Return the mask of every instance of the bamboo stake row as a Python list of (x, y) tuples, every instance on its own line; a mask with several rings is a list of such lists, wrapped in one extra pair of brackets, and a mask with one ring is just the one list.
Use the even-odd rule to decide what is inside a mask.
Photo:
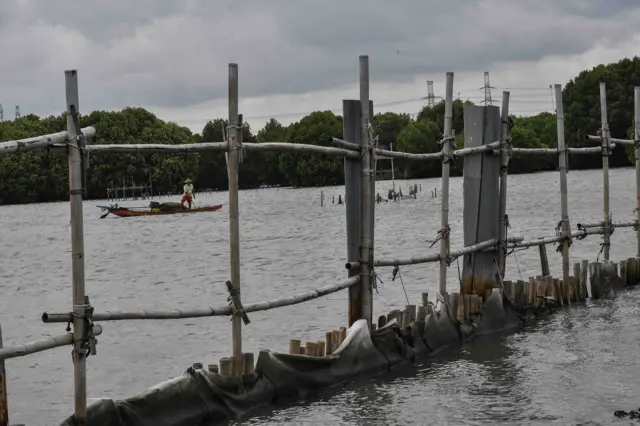
[(297, 339), (291, 339), (289, 345), (289, 353), (293, 355), (303, 355), (315, 357), (321, 357), (330, 355), (336, 351), (344, 341), (347, 335), (347, 327), (339, 327), (341, 328), (329, 331), (325, 333), (325, 339), (316, 341), (306, 341), (303, 347), (301, 340)]

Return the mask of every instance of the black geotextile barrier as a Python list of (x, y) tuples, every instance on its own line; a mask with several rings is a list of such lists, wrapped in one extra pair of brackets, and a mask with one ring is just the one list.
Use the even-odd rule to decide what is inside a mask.
[[(333, 354), (321, 357), (313, 357), (261, 351), (258, 358), (254, 374), (236, 378), (225, 377), (202, 370), (193, 370), (156, 386), (137, 396), (117, 401), (106, 399), (96, 401), (88, 407), (88, 424), (92, 426), (206, 426), (250, 415), (253, 410), (268, 407), (277, 401), (296, 398), (356, 377), (381, 373), (398, 364), (414, 361), (417, 355), (429, 355), (477, 336), (515, 330), (523, 326), (526, 312), (511, 305), (499, 290), (495, 289), (483, 304), (480, 314), (473, 317), (471, 323), (459, 325), (449, 307), (441, 304), (437, 312), (431, 304), (425, 322), (415, 322), (402, 331), (394, 320), (377, 330), (371, 335), (364, 320), (357, 321), (347, 332), (347, 338)], [(69, 426), (74, 424), (71, 416), (60, 425)]]

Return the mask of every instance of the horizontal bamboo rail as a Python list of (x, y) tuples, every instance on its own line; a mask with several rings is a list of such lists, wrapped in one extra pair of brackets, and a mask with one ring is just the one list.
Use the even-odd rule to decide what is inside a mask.
[[(634, 140), (626, 139), (613, 138), (609, 138), (610, 143), (618, 143), (624, 145), (628, 145), (632, 146), (636, 143), (635, 142)], [(601, 136), (591, 135), (587, 135), (585, 139), (591, 141), (597, 142), (601, 142), (602, 140)], [(613, 144), (612, 147), (613, 149)]]
[[(70, 332), (62, 335), (49, 337), (15, 346), (2, 348), (0, 350), (0, 360), (2, 360), (24, 356), (54, 348), (73, 344), (73, 333)], [(93, 334), (96, 336), (102, 334), (102, 327), (99, 325), (94, 325), (93, 330)]]
[[(511, 152), (515, 154), (558, 154), (559, 152), (557, 148), (512, 148)], [(565, 149), (572, 154), (590, 154), (599, 153), (602, 151), (602, 147), (569, 147)], [(612, 149), (616, 146), (612, 143), (611, 147)]]
[[(557, 236), (546, 237), (542, 237), (537, 239), (519, 242), (512, 242), (508, 243), (507, 248), (524, 248), (556, 243), (562, 241), (565, 237), (562, 235), (555, 235)], [(571, 233), (571, 238), (583, 238), (589, 235), (603, 235), (607, 231), (603, 228), (590, 228), (582, 230)]]
[[(434, 262), (438, 262), (441, 258), (440, 253), (434, 253), (420, 257), (415, 257), (404, 259), (379, 259), (374, 261), (374, 267), (400, 266), (420, 264)], [(449, 259), (454, 259), (461, 256), (493, 247), (494, 249), (498, 241), (497, 239), (492, 239), (459, 249), (451, 251), (450, 254)], [(508, 242), (516, 243), (524, 240), (524, 237), (508, 237)], [(357, 262), (350, 262), (345, 265), (346, 269), (349, 269), (360, 266)]]
[[(3, 155), (43, 148), (47, 148), (57, 144), (64, 144), (68, 139), (68, 135), (67, 131), (64, 131), (55, 133), (33, 137), (23, 139), (4, 142), (0, 142), (0, 155)], [(95, 127), (88, 127), (80, 129), (85, 138), (89, 139), (94, 137), (96, 133)]]
[[(100, 313), (94, 313), (92, 317), (93, 321), (148, 320), (158, 320), (191, 318), (221, 316), (228, 316), (232, 314), (232, 309), (228, 306), (223, 307), (199, 309), (181, 310), (155, 311), (143, 310), (127, 312), (117, 311), (108, 311)], [(244, 305), (244, 310), (246, 313), (264, 311), (281, 307), (294, 305), (325, 296), (358, 284), (360, 281), (360, 276), (354, 276), (338, 283), (329, 285), (292, 296)], [(69, 322), (71, 315), (70, 313), (48, 313), (44, 312), (41, 318), (44, 323), (62, 323)]]

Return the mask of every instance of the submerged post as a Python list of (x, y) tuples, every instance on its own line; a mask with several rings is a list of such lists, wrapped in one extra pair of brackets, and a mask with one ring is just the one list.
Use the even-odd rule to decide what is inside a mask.
[(556, 104), (557, 126), (557, 147), (559, 154), (560, 187), (561, 197), (561, 211), (560, 232), (563, 237), (562, 244), (562, 252), (563, 282), (569, 282), (569, 246), (571, 242), (570, 224), (568, 214), (567, 172), (568, 160), (564, 137), (564, 118), (562, 92), (562, 88), (561, 84), (554, 84)]
[(505, 271), (507, 248), (507, 242), (506, 238), (507, 234), (507, 215), (506, 211), (507, 199), (507, 184), (509, 156), (509, 146), (510, 142), (509, 137), (509, 105), (510, 91), (503, 91), (503, 97), (501, 115), (501, 140), (500, 181), (499, 226), (498, 227), (499, 240), (498, 255), (498, 264), (501, 277), (504, 277)]
[(602, 125), (601, 133), (602, 149), (603, 183), (603, 210), (604, 216), (603, 227), (605, 232), (603, 235), (603, 257), (605, 261), (609, 261), (610, 243), (610, 235), (611, 231), (610, 226), (609, 189), (609, 156), (611, 152), (610, 135), (610, 131), (608, 125), (606, 95), (606, 83), (600, 82), (601, 123)]
[[(463, 208), (464, 230), (464, 247), (471, 246), (483, 241), (498, 239), (499, 189), (500, 156), (491, 151), (464, 156), (463, 190), (464, 204)], [(463, 295), (477, 294), (480, 298), (485, 296), (485, 290), (495, 287), (499, 282), (499, 272), (495, 251), (491, 252), (476, 252), (465, 255), (462, 273), (461, 291)], [(465, 148), (487, 145), (500, 139), (501, 132), (499, 107), (493, 106), (486, 106), (464, 105), (464, 128)]]
[(373, 238), (372, 234), (374, 201), (372, 194), (372, 188), (371, 179), (374, 179), (370, 136), (369, 97), (369, 63), (368, 56), (362, 54), (359, 58), (359, 69), (361, 116), (361, 137), (360, 141), (361, 157), (361, 173), (362, 177), (361, 186), (361, 228), (360, 267), (362, 293), (362, 318), (368, 321), (370, 327), (372, 323), (372, 313), (373, 297), (372, 292)]
[(69, 197), (71, 225), (72, 281), (73, 324), (74, 348), (72, 353), (74, 365), (74, 393), (75, 397), (74, 414), (76, 424), (85, 426), (87, 421), (86, 414), (87, 397), (86, 392), (86, 362), (85, 341), (86, 335), (85, 324), (86, 312), (88, 307), (85, 302), (85, 280), (82, 194), (84, 193), (82, 162), (78, 130), (75, 121), (79, 116), (79, 106), (78, 79), (76, 70), (66, 70), (65, 79), (67, 113), (68, 153)]
[(637, 224), (636, 228), (637, 248), (637, 252), (636, 257), (640, 257), (640, 225), (640, 200), (640, 141), (640, 116), (640, 87), (634, 87), (634, 127), (635, 149), (634, 154), (636, 174), (636, 192), (637, 196), (636, 205), (636, 218)]
[[(240, 142), (238, 120), (238, 65), (230, 62), (229, 67), (228, 96), (228, 160), (227, 164), (228, 174), (229, 229), (230, 253), (230, 280), (239, 301), (241, 293), (240, 272), (239, 214), (238, 185), (238, 172), (240, 153)], [(242, 344), (241, 315), (235, 315), (232, 320), (232, 356), (238, 361), (242, 356)]]
[[(0, 358), (0, 426), (8, 426), (9, 421), (8, 414), (8, 399), (6, 383), (6, 373), (4, 360)], [(2, 330), (0, 323), (0, 349), (4, 348), (3, 347)]]
[(446, 79), (445, 108), (444, 127), (444, 131), (442, 143), (442, 179), (441, 194), (442, 198), (441, 205), (441, 222), (439, 274), (439, 291), (446, 301), (447, 285), (447, 270), (450, 247), (449, 210), (449, 190), (450, 164), (452, 157), (452, 149), (455, 144), (455, 138), (452, 134), (453, 106), (453, 88), (454, 72), (446, 72)]

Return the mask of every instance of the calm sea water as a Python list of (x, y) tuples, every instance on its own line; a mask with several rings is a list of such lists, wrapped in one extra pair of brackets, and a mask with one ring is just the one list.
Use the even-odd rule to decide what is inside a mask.
[[(335, 394), (324, 395), (244, 422), (265, 425), (299, 424), (366, 425), (422, 424), (447, 425), (505, 424), (522, 425), (614, 424), (613, 411), (640, 407), (640, 290), (561, 312), (530, 329), (502, 339), (467, 345), (431, 362), (349, 386)], [(97, 311), (221, 306), (227, 302), (224, 283), (228, 275), (228, 230), (227, 209), (211, 214), (99, 220), (98, 202), (85, 202), (86, 289)], [(344, 206), (331, 205), (331, 197), (344, 191), (339, 187), (304, 189), (271, 189), (244, 191), (240, 193), (243, 299), (249, 303), (312, 289), (343, 278), (346, 247)], [(0, 318), (6, 347), (64, 332), (65, 324), (42, 324), (41, 312), (68, 312), (71, 302), (69, 204), (63, 203), (0, 207)], [(98, 355), (88, 359), (88, 390), (90, 398), (131, 396), (182, 372), (194, 362), (214, 363), (231, 352), (229, 318), (166, 320), (103, 323), (104, 333), (99, 339)], [(55, 425), (72, 412), (73, 383), (70, 348), (61, 348), (7, 362), (11, 422), (32, 425)], [(431, 198), (431, 190), (440, 186), (439, 179), (397, 182), (406, 193), (410, 184), (421, 184), (418, 199), (377, 205), (375, 248), (378, 257), (405, 257), (433, 252), (427, 241), (434, 238), (439, 225), (440, 198)], [(286, 351), (291, 338), (319, 340), (327, 330), (346, 325), (347, 295), (343, 292), (304, 304), (250, 315), (252, 323), (243, 329), (244, 349), (256, 352), (263, 349)], [(508, 208), (513, 235), (552, 236), (560, 215), (558, 173), (510, 176)], [(570, 171), (569, 213), (573, 224), (602, 220), (601, 171)], [(611, 202), (614, 220), (632, 220), (635, 203), (634, 169), (616, 169), (611, 172)], [(419, 302), (421, 292), (434, 293), (438, 286), (436, 263), (401, 268), (402, 279), (412, 302)], [(378, 270), (383, 281), (374, 302), (375, 316), (407, 304), (400, 281), (391, 282), (391, 268)], [(536, 248), (510, 255), (507, 268), (508, 280), (539, 274), (540, 266)], [(454, 178), (451, 184), (452, 247), (462, 247), (462, 179)], [(618, 260), (636, 255), (635, 232), (619, 228), (612, 236), (611, 259)], [(572, 245), (572, 261), (595, 260), (601, 239), (589, 237)], [(199, 203), (226, 203), (226, 193), (199, 196)], [(550, 247), (548, 251), (552, 273), (560, 275), (560, 256)], [(449, 269), (450, 288), (458, 288), (456, 263)], [(392, 182), (378, 182), (380, 192), (384, 194)], [(319, 207), (321, 190), (329, 204)], [(127, 205), (144, 205), (142, 200)]]

